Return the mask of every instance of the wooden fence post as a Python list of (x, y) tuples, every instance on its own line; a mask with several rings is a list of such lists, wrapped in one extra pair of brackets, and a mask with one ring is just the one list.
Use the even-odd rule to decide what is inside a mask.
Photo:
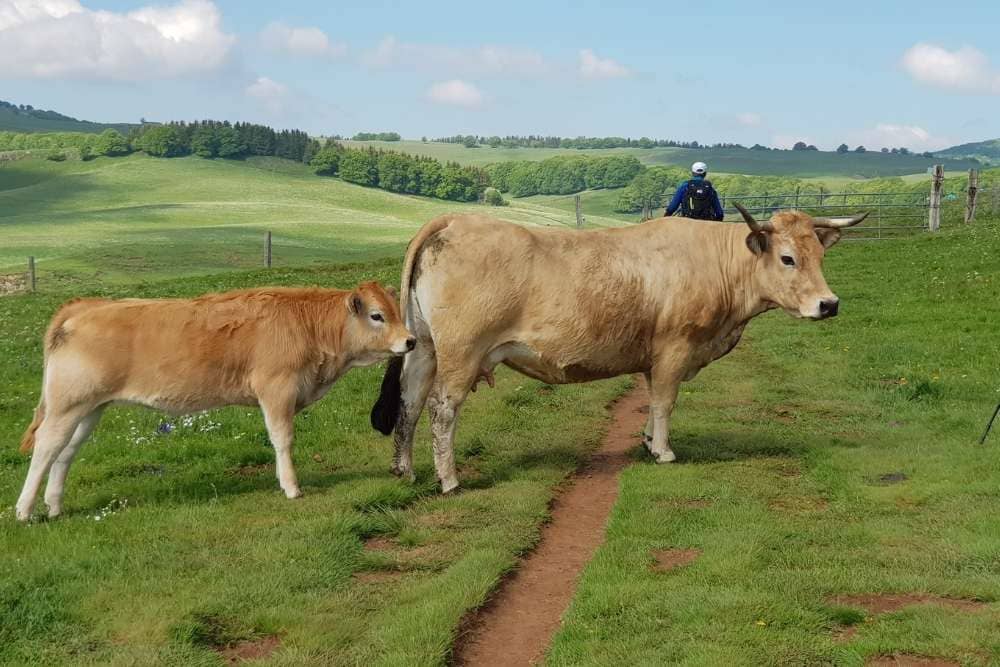
[(944, 177), (944, 170), (943, 165), (934, 165), (933, 172), (932, 186), (929, 205), (929, 216), (928, 229), (932, 232), (937, 232), (940, 228), (940, 218), (941, 194)]
[(978, 189), (979, 171), (970, 167), (968, 176), (967, 197), (965, 216), (964, 222), (967, 224), (973, 222), (976, 211)]
[(575, 209), (576, 221), (576, 225), (577, 229), (582, 229), (583, 225), (583, 219), (581, 205), (581, 196), (577, 193), (574, 197)]
[(37, 283), (36, 278), (36, 269), (34, 256), (29, 256), (28, 261), (28, 285), (31, 292), (35, 292)]
[(270, 269), (272, 265), (272, 234), (269, 230), (266, 235), (265, 250), (265, 266)]

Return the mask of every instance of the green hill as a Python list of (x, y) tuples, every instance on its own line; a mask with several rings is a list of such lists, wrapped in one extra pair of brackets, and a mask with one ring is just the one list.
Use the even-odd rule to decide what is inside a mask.
[[(783, 150), (754, 150), (746, 148), (703, 148), (697, 149), (666, 147), (650, 148), (572, 149), (552, 148), (491, 148), (487, 146), (467, 148), (460, 144), (421, 141), (371, 142), (343, 141), (345, 145), (353, 147), (371, 146), (376, 148), (429, 156), (462, 164), (481, 165), (510, 160), (536, 161), (557, 155), (577, 155), (606, 156), (614, 154), (631, 155), (648, 165), (669, 165), (687, 167), (695, 161), (706, 161), (713, 173), (809, 177), (840, 177), (863, 179), (925, 173), (932, 165), (942, 162), (942, 158), (874, 152), (841, 154), (836, 152)], [(980, 165), (967, 159), (949, 159), (945, 161), (946, 171), (961, 171)]]
[[(274, 264), (278, 267), (305, 267), (399, 255), (420, 225), (445, 212), (484, 211), (484, 206), (396, 194), (317, 176), (304, 164), (276, 158), (249, 158), (244, 161), (210, 160), (194, 157), (163, 159), (137, 154), (127, 157), (58, 162), (41, 159), (18, 159), (0, 169), (0, 276), (23, 271), (28, 255), (37, 257), (41, 283), (88, 281), (109, 284), (261, 267), (264, 235), (269, 229), (274, 235)], [(542, 225), (574, 225), (574, 214), (527, 201), (491, 210), (490, 214), (512, 221)], [(623, 222), (589, 214), (589, 226), (618, 226)]]
[(54, 111), (37, 109), (33, 108), (29, 105), (16, 105), (6, 101), (0, 100), (0, 131), (25, 132), (76, 132), (99, 133), (110, 128), (126, 134), (132, 127), (138, 127), (138, 124), (118, 123), (100, 123), (80, 120)]
[(977, 142), (972, 142), (951, 147), (937, 152), (936, 155), (951, 158), (975, 158), (983, 162), (990, 164), (1000, 164), (1000, 139), (993, 139)]

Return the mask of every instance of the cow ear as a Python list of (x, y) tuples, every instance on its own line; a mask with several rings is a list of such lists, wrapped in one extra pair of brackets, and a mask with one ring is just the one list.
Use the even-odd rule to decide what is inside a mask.
[(364, 304), (361, 296), (359, 292), (356, 290), (351, 293), (349, 300), (349, 310), (355, 315), (359, 315), (363, 312)]
[(828, 249), (840, 240), (842, 236), (840, 229), (816, 227), (815, 231), (820, 242), (824, 247)]
[(761, 231), (759, 232), (751, 232), (746, 238), (746, 246), (756, 255), (760, 255), (767, 251), (769, 244), (768, 233)]

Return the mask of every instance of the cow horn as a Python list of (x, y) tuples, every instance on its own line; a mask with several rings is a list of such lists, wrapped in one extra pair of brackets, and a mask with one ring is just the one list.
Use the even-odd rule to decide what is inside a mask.
[(867, 218), (870, 212), (865, 212), (850, 218), (839, 218), (835, 219), (827, 218), (815, 218), (813, 222), (815, 227), (835, 228), (844, 228), (853, 226), (861, 222)]
[(767, 231), (768, 232), (773, 232), (774, 228), (769, 221), (761, 222), (757, 221), (742, 205), (735, 201), (733, 205), (741, 214), (748, 226), (756, 233)]

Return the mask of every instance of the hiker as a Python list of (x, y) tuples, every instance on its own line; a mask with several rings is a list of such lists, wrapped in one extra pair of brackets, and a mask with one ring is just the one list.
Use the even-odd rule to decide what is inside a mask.
[(665, 216), (672, 216), (679, 208), (683, 217), (704, 220), (723, 220), (724, 213), (717, 193), (707, 178), (707, 165), (703, 162), (697, 161), (691, 167), (692, 178), (680, 184), (673, 198), (666, 209)]

